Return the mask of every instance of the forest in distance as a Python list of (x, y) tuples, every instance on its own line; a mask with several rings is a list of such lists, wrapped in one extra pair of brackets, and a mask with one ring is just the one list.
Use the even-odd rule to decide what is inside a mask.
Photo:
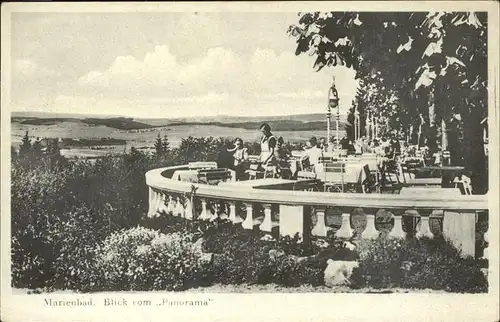
[[(281, 117), (277, 116), (273, 117), (235, 117), (223, 116), (220, 121), (216, 118), (199, 118), (177, 119), (136, 119), (128, 117), (109, 117), (105, 118), (89, 117), (80, 118), (60, 116), (55, 115), (50, 117), (30, 116), (17, 116), (13, 114), (11, 122), (27, 125), (56, 125), (63, 122), (83, 123), (90, 126), (96, 126), (101, 125), (120, 130), (136, 130), (163, 127), (168, 126), (197, 125), (201, 125), (248, 129), (253, 129), (257, 130), (263, 122), (269, 123), (274, 130), (281, 131), (295, 131), (318, 130), (324, 130), (326, 125), (325, 116), (321, 114), (300, 115)], [(345, 117), (341, 117), (340, 126), (343, 127), (345, 123)], [(333, 128), (335, 128), (335, 122), (332, 122)]]

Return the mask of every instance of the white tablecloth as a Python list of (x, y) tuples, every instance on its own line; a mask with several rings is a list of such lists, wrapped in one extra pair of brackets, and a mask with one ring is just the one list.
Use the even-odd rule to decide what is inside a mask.
[(323, 164), (318, 164), (315, 169), (317, 174), (317, 178), (322, 181), (335, 182), (354, 183), (358, 183), (361, 177), (361, 182), (366, 179), (366, 175), (363, 169), (367, 164), (365, 163), (345, 163), (345, 173), (325, 172)]
[(198, 170), (178, 170), (173, 173), (172, 178), (174, 180), (196, 183), (198, 182)]

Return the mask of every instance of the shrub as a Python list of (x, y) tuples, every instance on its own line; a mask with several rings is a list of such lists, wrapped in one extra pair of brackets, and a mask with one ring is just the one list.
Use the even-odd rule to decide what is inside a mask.
[(359, 246), (360, 266), (355, 275), (354, 287), (370, 286), (376, 288), (385, 288), (392, 287), (432, 289), (454, 292), (463, 292), (474, 293), (487, 291), (487, 280), (480, 270), (482, 266), (480, 261), (470, 258), (462, 258), (459, 251), (449, 242), (439, 237), (431, 240), (414, 238), (403, 240), (380, 238), (374, 241), (362, 241)]
[(138, 227), (112, 234), (107, 238), (97, 252), (97, 269), (103, 273), (103, 287), (108, 290), (180, 290), (195, 286), (200, 269), (199, 258), (200, 254), (195, 251), (192, 234), (186, 233), (163, 234), (146, 228)]
[(277, 262), (273, 278), (273, 280), (276, 284), (289, 287), (295, 287), (306, 284), (316, 286), (324, 285), (324, 271), (327, 266), (326, 260), (320, 259), (312, 259), (299, 261), (293, 256), (282, 256)]

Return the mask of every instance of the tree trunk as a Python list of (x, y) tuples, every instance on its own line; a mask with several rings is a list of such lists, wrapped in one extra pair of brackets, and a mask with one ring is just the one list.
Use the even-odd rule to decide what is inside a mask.
[(482, 116), (481, 109), (473, 106), (465, 116), (464, 127), (464, 162), (465, 170), (471, 173), (472, 189), (475, 194), (483, 194), (487, 192), (488, 188), (488, 180), (487, 161), (484, 149), (483, 132), (481, 124)]
[(430, 151), (432, 154), (438, 152), (437, 135), (436, 119), (435, 98), (435, 91), (434, 86), (432, 86), (428, 96), (429, 116), (429, 125), (428, 140), (428, 144)]

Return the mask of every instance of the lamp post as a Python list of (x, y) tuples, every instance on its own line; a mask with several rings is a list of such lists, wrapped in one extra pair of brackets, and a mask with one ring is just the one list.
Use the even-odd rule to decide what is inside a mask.
[(335, 77), (333, 77), (332, 85), (331, 86), (329, 90), (328, 99), (327, 122), (327, 132), (328, 142), (330, 142), (330, 129), (331, 115), (331, 111), (332, 107), (337, 109), (336, 116), (336, 130), (337, 150), (339, 147), (339, 117), (340, 119), (339, 102), (338, 93), (335, 84)]
[(354, 140), (357, 141), (360, 137), (360, 132), (361, 134), (360, 127), (360, 115), (358, 110), (356, 106), (355, 114), (355, 118), (354, 123), (355, 127), (354, 129), (355, 131), (354, 136)]

